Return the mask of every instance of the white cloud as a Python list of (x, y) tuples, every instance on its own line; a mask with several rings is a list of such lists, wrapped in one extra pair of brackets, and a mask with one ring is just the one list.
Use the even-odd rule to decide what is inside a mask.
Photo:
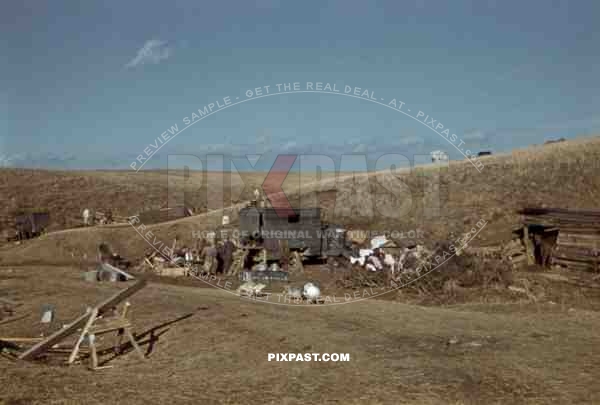
[(172, 52), (168, 46), (166, 41), (156, 40), (148, 40), (141, 49), (139, 49), (136, 56), (124, 66), (127, 68), (132, 68), (149, 63), (153, 64), (157, 64), (164, 60), (168, 59)]

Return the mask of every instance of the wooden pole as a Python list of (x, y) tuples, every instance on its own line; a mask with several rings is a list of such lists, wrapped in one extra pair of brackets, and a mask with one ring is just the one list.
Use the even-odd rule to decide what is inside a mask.
[(87, 334), (89, 329), (93, 323), (97, 319), (98, 311), (96, 307), (91, 312), (88, 320), (82, 332), (71, 353), (68, 360), (68, 364), (72, 364), (75, 360), (79, 350), (80, 346), (84, 339), (86, 334)]

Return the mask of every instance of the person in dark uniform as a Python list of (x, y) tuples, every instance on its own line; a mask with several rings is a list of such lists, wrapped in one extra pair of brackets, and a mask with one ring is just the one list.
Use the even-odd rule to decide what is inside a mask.
[(215, 273), (218, 274), (223, 274), (224, 270), (224, 258), (223, 260), (224, 253), (224, 249), (223, 242), (219, 241), (220, 242), (217, 242), (216, 252), (217, 250), (216, 259), (216, 269)]
[(230, 272), (233, 259), (233, 255), (236, 248), (234, 243), (230, 239), (228, 235), (224, 239), (223, 245), (221, 250), (222, 254), (221, 253), (223, 264), (223, 270), (226, 275)]

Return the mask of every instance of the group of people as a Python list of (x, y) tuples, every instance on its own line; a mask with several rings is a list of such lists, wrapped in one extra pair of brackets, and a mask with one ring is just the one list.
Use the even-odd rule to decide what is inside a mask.
[(179, 257), (184, 257), (186, 266), (201, 265), (200, 272), (218, 275), (228, 274), (231, 270), (234, 254), (237, 249), (236, 244), (227, 237), (222, 240), (215, 241), (214, 239), (201, 239), (196, 249), (189, 249), (185, 247), (178, 252)]

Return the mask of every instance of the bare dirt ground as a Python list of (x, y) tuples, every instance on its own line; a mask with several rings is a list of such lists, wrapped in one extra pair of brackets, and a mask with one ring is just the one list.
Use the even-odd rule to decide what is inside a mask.
[[(0, 404), (71, 403), (267, 403), (272, 404), (329, 403), (357, 403), (470, 404), (493, 403), (533, 404), (596, 403), (600, 402), (600, 390), (595, 382), (600, 373), (599, 336), (600, 316), (597, 312), (551, 303), (518, 303), (499, 305), (461, 305), (450, 308), (426, 307), (376, 300), (337, 306), (285, 307), (249, 301), (215, 289), (152, 283), (130, 299), (135, 330), (147, 352), (151, 329), (157, 337), (146, 361), (140, 362), (132, 352), (112, 360), (112, 355), (101, 356), (114, 368), (91, 372), (82, 363), (68, 367), (53, 363), (15, 363), (0, 357)], [(22, 312), (32, 311), (30, 318), (0, 326), (0, 336), (35, 336), (44, 331), (39, 324), (39, 311), (43, 304), (52, 303), (57, 309), (57, 323), (67, 322), (82, 313), (86, 307), (111, 295), (123, 285), (85, 283), (77, 268), (38, 266), (0, 269), (0, 290), (11, 298), (25, 301)], [(350, 362), (268, 362), (267, 353), (350, 353)]]
[[(109, 353), (100, 358), (115, 367), (92, 373), (84, 363), (66, 367), (60, 361), (14, 362), (0, 356), (0, 404), (151, 403), (297, 404), (301, 403), (436, 404), (600, 404), (600, 390), (595, 383), (599, 376), (600, 281), (593, 274), (531, 270), (513, 273), (511, 283), (527, 290), (527, 295), (491, 285), (477, 286), (447, 295), (420, 295), (407, 290), (347, 305), (298, 307), (273, 305), (245, 300), (191, 279), (148, 278), (151, 284), (131, 298), (135, 331), (150, 356), (140, 363), (133, 353), (112, 359)], [(0, 297), (24, 302), (16, 314), (32, 314), (24, 319), (0, 325), (0, 337), (35, 337), (48, 332), (39, 324), (43, 304), (55, 305), (57, 318), (53, 330), (77, 317), (87, 308), (114, 293), (125, 284), (84, 282), (80, 273), (93, 267), (99, 242), (108, 242), (116, 252), (136, 262), (150, 246), (130, 225), (67, 229), (78, 224), (82, 207), (112, 208), (116, 215), (131, 215), (147, 206), (162, 205), (168, 201), (168, 182), (165, 172), (52, 172), (25, 170), (0, 170), (1, 215), (19, 206), (51, 208), (55, 231), (39, 239), (0, 246)], [(426, 243), (446, 238), (450, 232), (462, 233), (482, 218), (489, 222), (473, 244), (490, 245), (507, 240), (519, 219), (514, 210), (530, 204), (572, 208), (597, 208), (600, 192), (599, 160), (600, 141), (595, 138), (545, 146), (483, 159), (485, 167), (480, 174), (470, 164), (456, 162), (440, 174), (440, 187), (446, 187), (441, 216), (431, 221), (423, 216), (429, 168), (422, 168), (400, 175), (414, 201), (409, 213), (398, 219), (376, 217), (365, 221), (364, 204), (345, 203), (355, 214), (338, 216), (335, 210), (341, 191), (354, 190), (360, 201), (382, 201), (382, 183), (398, 191), (397, 184), (373, 181), (365, 191), (350, 182), (322, 181), (316, 188), (297, 190), (298, 178), (290, 177), (289, 196), (295, 206), (313, 205), (315, 195), (327, 219), (361, 229), (423, 230)], [(211, 228), (221, 219), (222, 211), (146, 227), (169, 246), (175, 235), (185, 244), (192, 244), (191, 231)], [(267, 353), (349, 353), (350, 362), (268, 362)], [(322, 283), (327, 294), (339, 294), (331, 275), (315, 265), (296, 283), (310, 279)], [(206, 193), (222, 174), (212, 174), (207, 181), (194, 178)], [(225, 195), (241, 193), (243, 184), (225, 186)], [(201, 209), (207, 198), (199, 194), (193, 198)], [(265, 179), (257, 174), (250, 183), (258, 185)], [(183, 189), (183, 175), (176, 182)], [(275, 294), (282, 285), (272, 285)], [(102, 345), (110, 349), (110, 339)]]

